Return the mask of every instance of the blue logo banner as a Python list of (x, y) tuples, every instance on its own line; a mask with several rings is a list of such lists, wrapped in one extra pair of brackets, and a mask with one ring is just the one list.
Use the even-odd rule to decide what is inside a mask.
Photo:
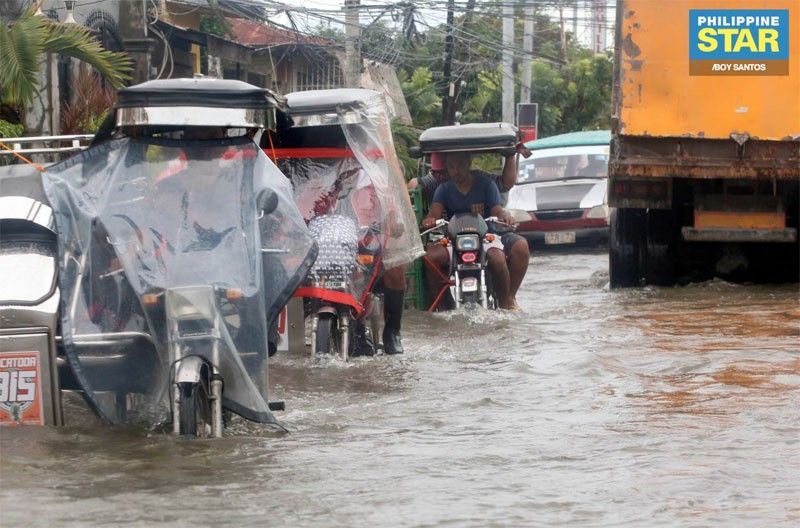
[(689, 10), (689, 42), (690, 60), (727, 60), (756, 61), (789, 60), (789, 10)]

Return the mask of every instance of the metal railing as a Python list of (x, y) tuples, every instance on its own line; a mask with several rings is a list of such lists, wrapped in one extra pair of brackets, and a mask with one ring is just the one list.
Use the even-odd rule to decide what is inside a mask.
[(21, 155), (44, 154), (55, 154), (77, 152), (81, 151), (87, 148), (94, 135), (90, 134), (73, 135), (40, 136), (30, 137), (0, 138), (0, 141), (13, 150), (0, 149), (0, 155), (7, 156), (12, 156), (16, 153)]

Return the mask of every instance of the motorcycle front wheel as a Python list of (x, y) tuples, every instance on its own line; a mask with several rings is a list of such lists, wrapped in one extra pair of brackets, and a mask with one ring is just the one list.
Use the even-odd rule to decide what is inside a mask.
[(210, 436), (211, 431), (212, 417), (211, 402), (207, 391), (203, 383), (179, 383), (179, 431), (180, 435), (188, 435), (203, 438)]

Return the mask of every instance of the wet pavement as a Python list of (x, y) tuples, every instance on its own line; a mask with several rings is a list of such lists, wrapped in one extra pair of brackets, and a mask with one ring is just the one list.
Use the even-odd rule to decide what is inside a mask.
[(231, 435), (221, 440), (182, 440), (160, 433), (96, 426), (72, 404), (73, 425), (62, 429), (3, 429), (0, 433), (0, 526), (147, 526), (163, 523), (180, 526), (669, 526), (800, 526), (800, 305), (797, 285), (751, 286), (714, 281), (681, 288), (608, 291), (607, 256), (598, 254), (536, 256), (519, 298), (522, 313), (474, 312), (431, 316), (409, 312), (404, 324), (405, 357), (360, 359), (348, 364), (335, 361), (316, 367), (303, 355), (282, 355), (271, 364), (272, 397), (286, 400), (287, 412), (278, 414), (290, 434), (273, 433), (243, 422), (235, 423)]

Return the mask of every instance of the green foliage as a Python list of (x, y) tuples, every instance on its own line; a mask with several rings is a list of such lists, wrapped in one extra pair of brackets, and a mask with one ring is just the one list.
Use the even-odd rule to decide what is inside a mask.
[(609, 57), (586, 55), (572, 59), (565, 67), (556, 67), (540, 61), (535, 61), (533, 67), (533, 85), (532, 100), (539, 103), (539, 132), (542, 137), (567, 132), (606, 128), (610, 128), (612, 65)]
[(57, 53), (73, 57), (92, 65), (115, 88), (121, 87), (131, 68), (131, 62), (126, 54), (106, 51), (85, 27), (74, 24), (66, 24), (55, 22), (44, 16), (35, 16), (35, 4), (10, 25), (0, 24), (0, 87), (4, 101), (24, 105), (32, 100), (37, 90), (39, 66), (44, 53)]
[(502, 72), (498, 66), (494, 69), (477, 73), (477, 82), (472, 96), (468, 98), (462, 106), (462, 115), (460, 123), (468, 123), (494, 121), (500, 120), (494, 117), (503, 111), (501, 109), (502, 101)]
[(419, 132), (415, 129), (401, 123), (397, 118), (391, 121), (391, 131), (396, 152), (404, 172), (405, 179), (408, 180), (414, 177), (417, 169), (418, 161), (410, 156), (409, 152), (409, 148), (418, 144)]
[(5, 138), (20, 137), (23, 132), (23, 124), (16, 124), (0, 119), (0, 137)]
[(415, 69), (409, 80), (401, 83), (402, 89), (414, 123), (418, 127), (427, 128), (433, 125), (440, 116), (441, 112), (441, 100), (432, 81), (433, 77), (429, 68), (424, 66)]

